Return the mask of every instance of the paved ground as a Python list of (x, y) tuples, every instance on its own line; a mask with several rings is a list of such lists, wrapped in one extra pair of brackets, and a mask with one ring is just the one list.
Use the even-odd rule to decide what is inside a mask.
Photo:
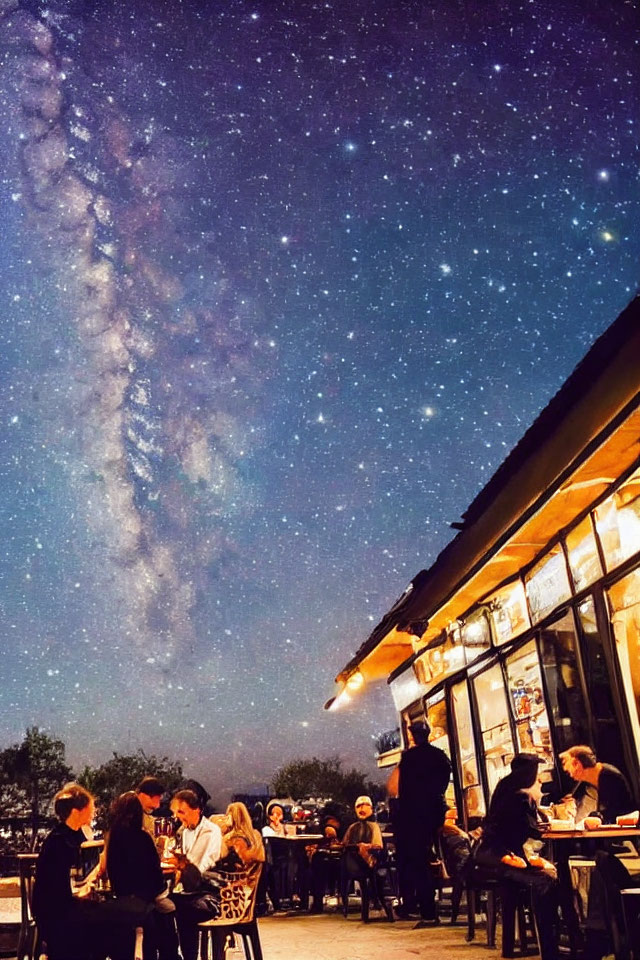
[[(465, 940), (465, 927), (461, 925), (452, 926), (446, 920), (437, 928), (415, 929), (415, 922), (399, 921), (392, 924), (378, 918), (366, 925), (361, 922), (357, 913), (351, 914), (347, 920), (334, 912), (319, 915), (275, 916), (260, 920), (259, 929), (265, 960), (415, 960), (416, 956), (424, 960), (482, 960), (490, 960), (496, 953), (487, 949), (483, 942), (484, 930), (480, 929), (475, 944), (467, 944)], [(241, 956), (241, 952), (227, 958), (233, 960)]]
[[(372, 911), (372, 922), (366, 925), (361, 922), (356, 908), (346, 921), (340, 914), (330, 912), (319, 915), (295, 914), (272, 916), (260, 920), (259, 927), (265, 960), (414, 960), (418, 957), (423, 960), (487, 960), (500, 955), (494, 951), (488, 951), (484, 943), (484, 928), (479, 928), (475, 944), (466, 944), (464, 925), (451, 926), (446, 919), (438, 928), (414, 929), (415, 922), (399, 921), (391, 924), (382, 919), (382, 915)], [(0, 921), (19, 920), (19, 901), (0, 899)], [(227, 960), (239, 960), (243, 951), (228, 953)]]

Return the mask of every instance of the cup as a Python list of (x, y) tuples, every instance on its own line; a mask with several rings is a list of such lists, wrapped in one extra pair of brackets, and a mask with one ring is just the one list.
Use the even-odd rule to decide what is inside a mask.
[(636, 810), (630, 813), (619, 816), (615, 819), (618, 826), (629, 827), (636, 827), (638, 823), (640, 812)]

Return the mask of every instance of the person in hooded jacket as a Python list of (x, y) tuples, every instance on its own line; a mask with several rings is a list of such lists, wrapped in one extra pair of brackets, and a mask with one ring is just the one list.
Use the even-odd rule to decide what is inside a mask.
[(476, 876), (530, 890), (531, 894), (537, 933), (542, 960), (557, 960), (558, 954), (555, 927), (558, 911), (557, 880), (553, 866), (540, 857), (526, 852), (525, 845), (528, 840), (538, 840), (543, 836), (538, 812), (538, 803), (540, 799), (540, 783), (538, 779), (539, 758), (536, 754), (522, 753), (514, 757), (509, 774), (498, 783), (492, 796), (480, 843), (474, 854)]

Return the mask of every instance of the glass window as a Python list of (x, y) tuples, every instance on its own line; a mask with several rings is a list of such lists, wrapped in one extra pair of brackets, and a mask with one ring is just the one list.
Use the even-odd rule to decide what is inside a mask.
[(611, 570), (640, 550), (640, 470), (638, 470), (595, 510), (595, 522), (608, 569)]
[(500, 645), (523, 632), (530, 627), (530, 622), (523, 585), (519, 579), (498, 591), (492, 596), (488, 602), (496, 643)]
[(571, 591), (564, 553), (560, 544), (556, 544), (532, 569), (525, 577), (525, 586), (533, 623), (537, 623), (571, 596)]
[(577, 660), (577, 640), (575, 623), (572, 612), (569, 612), (540, 632), (540, 644), (542, 663), (548, 695), (548, 706), (551, 723), (555, 734), (557, 750), (561, 752), (573, 745), (590, 742), (587, 707), (582, 690)]
[(460, 637), (459, 626), (456, 621), (455, 629), (450, 628), (446, 631), (443, 641), (425, 653), (428, 671), (431, 677), (431, 682), (435, 683), (465, 666), (465, 653)]
[(501, 666), (496, 664), (490, 668), (478, 674), (473, 681), (478, 704), (479, 719), (485, 757), (487, 779), (490, 796), (498, 782), (509, 770), (509, 766), (514, 754), (514, 750), (509, 720), (509, 710)]
[(602, 574), (602, 570), (591, 519), (587, 517), (567, 535), (566, 540), (569, 563), (576, 593), (579, 592), (599, 579)]
[(510, 698), (516, 725), (516, 733), (519, 752), (534, 752), (543, 760), (546, 768), (551, 770), (553, 762), (548, 715), (542, 688), (541, 670), (535, 642), (531, 641), (507, 659), (506, 663)]
[(598, 628), (594, 601), (592, 597), (588, 597), (576, 608), (584, 639), (582, 646), (582, 658), (586, 687), (589, 693), (589, 699), (594, 726), (596, 755), (605, 757), (607, 761), (620, 768), (624, 768), (625, 764), (619, 733), (619, 723), (611, 686), (611, 680), (603, 646), (603, 641)]
[(483, 608), (470, 615), (462, 626), (461, 631), (463, 645), (465, 649), (467, 662), (471, 662), (476, 657), (491, 646), (491, 635), (487, 612)]
[(467, 825), (470, 818), (484, 816), (486, 811), (482, 790), (480, 785), (472, 721), (469, 693), (466, 680), (451, 687), (451, 704), (454, 724), (456, 729), (459, 747), (461, 778), (461, 788), (464, 810), (464, 821)]
[(636, 569), (613, 586), (608, 592), (615, 638), (615, 643), (637, 750), (640, 752), (640, 570)]

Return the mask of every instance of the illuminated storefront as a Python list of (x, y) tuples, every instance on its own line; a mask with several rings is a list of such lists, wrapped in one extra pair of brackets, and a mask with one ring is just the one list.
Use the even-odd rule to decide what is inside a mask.
[[(515, 751), (537, 752), (548, 780), (559, 781), (559, 753), (574, 743), (592, 743), (600, 758), (625, 769), (637, 792), (640, 782), (640, 302), (637, 298), (595, 345), (467, 511), (460, 532), (427, 571), (422, 571), (341, 673), (332, 708), (351, 697), (350, 678), (357, 673), (360, 688), (386, 678), (399, 714), (402, 743), (410, 720), (427, 717), (434, 742), (452, 756), (455, 777), (451, 789), (467, 819), (482, 815), (496, 783), (507, 771)], [(398, 748), (379, 758), (382, 765), (398, 761)]]

